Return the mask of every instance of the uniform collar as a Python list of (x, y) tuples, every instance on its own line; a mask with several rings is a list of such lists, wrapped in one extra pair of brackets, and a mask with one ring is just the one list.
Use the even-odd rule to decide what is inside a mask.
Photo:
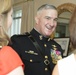
[(33, 28), (31, 32), (30, 33), (35, 37), (39, 38), (39, 40), (48, 41), (52, 40), (51, 39), (50, 37), (48, 38), (47, 38), (40, 34), (37, 30)]

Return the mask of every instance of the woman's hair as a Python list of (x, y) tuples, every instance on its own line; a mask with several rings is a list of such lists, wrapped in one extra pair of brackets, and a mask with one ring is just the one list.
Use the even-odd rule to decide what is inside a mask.
[(11, 0), (0, 0), (0, 42), (1, 40), (5, 40), (9, 41), (9, 38), (7, 34), (7, 15), (10, 10), (11, 10), (12, 6), (11, 2), (12, 4)]
[(69, 29), (71, 42), (74, 49), (76, 49), (76, 6), (75, 9), (70, 20)]

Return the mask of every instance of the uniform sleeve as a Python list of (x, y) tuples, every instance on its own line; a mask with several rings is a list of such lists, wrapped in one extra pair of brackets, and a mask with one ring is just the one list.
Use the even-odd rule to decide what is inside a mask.
[(10, 38), (11, 40), (11, 42), (9, 42), (8, 46), (12, 47), (19, 55), (20, 56), (21, 56), (20, 52), (21, 54), (20, 45), (20, 40), (18, 35), (14, 35)]
[(19, 66), (23, 66), (22, 67), (24, 66), (20, 58), (16, 52), (10, 47), (8, 46), (3, 47), (0, 51), (0, 75), (5, 75), (13, 70)]

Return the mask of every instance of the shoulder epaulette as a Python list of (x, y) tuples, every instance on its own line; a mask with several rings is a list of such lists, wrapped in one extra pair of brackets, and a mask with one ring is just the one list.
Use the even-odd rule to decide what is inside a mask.
[(26, 33), (22, 33), (21, 35), (25, 35), (29, 36), (31, 34), (28, 32), (24, 32)]
[(13, 35), (16, 37), (18, 37), (29, 36), (31, 34), (29, 32), (25, 32), (25, 33)]

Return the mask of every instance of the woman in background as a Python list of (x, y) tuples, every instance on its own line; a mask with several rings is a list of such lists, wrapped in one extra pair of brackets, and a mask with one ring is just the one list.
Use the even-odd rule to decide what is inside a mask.
[(7, 31), (12, 24), (12, 15), (13, 11), (12, 7), (11, 0), (0, 0), (0, 49), (1, 47), (0, 52), (0, 75), (24, 75), (23, 70), (23, 66), (24, 66), (20, 58), (16, 52), (15, 53), (15, 49), (14, 51), (11, 47), (5, 45), (7, 45), (9, 41), (9, 38), (6, 32), (7, 32)]
[(73, 53), (67, 57), (60, 60), (58, 62), (53, 71), (52, 75), (76, 75), (76, 9), (75, 7), (74, 13), (72, 15), (70, 22), (69, 28), (70, 34), (70, 39), (72, 44), (73, 50), (74, 48), (74, 53)]

